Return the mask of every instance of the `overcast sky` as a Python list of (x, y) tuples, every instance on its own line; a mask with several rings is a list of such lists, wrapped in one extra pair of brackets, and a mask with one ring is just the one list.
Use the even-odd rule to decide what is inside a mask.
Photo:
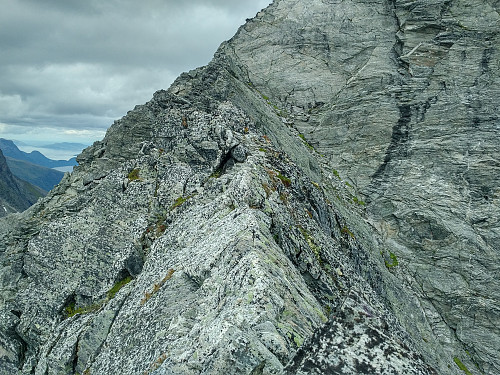
[(272, 0), (13, 0), (3, 0), (0, 15), (0, 137), (28, 142), (76, 142), (89, 144), (103, 138), (106, 128), (136, 105), (147, 102), (156, 90), (167, 88), (180, 73), (207, 64), (222, 41), (232, 38), (239, 26), (269, 4)]

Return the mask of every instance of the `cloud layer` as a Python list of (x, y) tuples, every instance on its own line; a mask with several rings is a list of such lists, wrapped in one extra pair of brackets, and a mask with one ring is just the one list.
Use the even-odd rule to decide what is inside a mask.
[(139, 2), (131, 0), (44, 0), (4, 0), (0, 17), (0, 112), (0, 137), (14, 139), (89, 142), (102, 138), (107, 127), (133, 107), (150, 99), (154, 91), (168, 87), (180, 73), (207, 63), (221, 42), (233, 36), (239, 26), (269, 4), (272, 0), (143, 0)]

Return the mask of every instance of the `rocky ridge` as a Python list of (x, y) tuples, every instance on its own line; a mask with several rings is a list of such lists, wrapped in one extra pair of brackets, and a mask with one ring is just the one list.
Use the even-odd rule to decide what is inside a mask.
[[(457, 1), (310, 1), (278, 0), (241, 28), (233, 39), (221, 46), (210, 65), (181, 75), (167, 91), (157, 91), (150, 102), (137, 107), (112, 125), (105, 138), (84, 151), (78, 159), (80, 165), (40, 202), (14, 220), (0, 222), (0, 374), (28, 374), (220, 374), (346, 373), (415, 374), (498, 373), (498, 328), (497, 289), (498, 249), (496, 245), (498, 198), (495, 188), (497, 110), (493, 107), (498, 78), (496, 51), (498, 3), (491, 2), (472, 9)], [(420, 100), (442, 84), (436, 77), (443, 77), (449, 91), (419, 106)], [(455, 75), (456, 59), (465, 53), (467, 75)], [(479, 140), (482, 148), (461, 149)], [(487, 190), (488, 204), (477, 194)], [(479, 24), (476, 12), (486, 13)], [(457, 79), (473, 79), (468, 86)], [(466, 171), (457, 160), (468, 162)]]

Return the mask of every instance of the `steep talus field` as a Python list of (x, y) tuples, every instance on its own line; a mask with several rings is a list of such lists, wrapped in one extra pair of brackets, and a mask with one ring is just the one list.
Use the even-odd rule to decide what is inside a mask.
[(497, 374), (500, 370), (498, 251), (498, 108), (498, 2), (424, 1), (389, 1), (278, 0), (240, 28), (234, 38), (222, 44), (210, 65), (181, 75), (167, 91), (156, 91), (151, 101), (132, 110), (110, 127), (104, 139), (81, 152), (78, 165), (53, 191), (28, 210), (0, 222), (0, 374), (452, 374)]

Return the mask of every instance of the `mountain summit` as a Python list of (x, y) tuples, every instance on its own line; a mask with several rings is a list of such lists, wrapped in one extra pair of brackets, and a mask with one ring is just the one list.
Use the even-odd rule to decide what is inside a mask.
[(500, 95), (499, 1), (417, 0), (399, 1), (276, 0), (221, 46), (207, 67), (182, 74), (169, 89), (156, 92), (151, 101), (132, 110), (110, 127), (104, 139), (81, 152), (76, 169), (43, 199), (12, 221), (0, 220), (0, 374), (500, 374), (499, 195), (499, 113), (497, 99)]

